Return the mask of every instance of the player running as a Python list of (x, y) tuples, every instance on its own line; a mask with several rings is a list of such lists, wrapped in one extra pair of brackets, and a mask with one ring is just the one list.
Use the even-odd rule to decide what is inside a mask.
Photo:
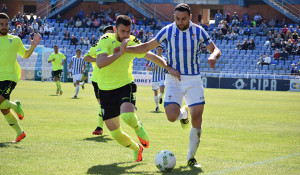
[[(205, 102), (204, 95), (204, 90), (199, 69), (200, 67), (199, 55), (200, 51), (200, 47), (203, 43), (211, 53), (208, 59), (208, 62), (211, 68), (215, 69), (215, 64), (221, 53), (220, 51), (213, 42), (206, 31), (200, 26), (191, 22), (191, 12), (190, 7), (186, 4), (178, 4), (175, 8), (174, 16), (175, 22), (166, 26), (160, 30), (156, 37), (146, 43), (140, 44), (140, 45), (127, 48), (126, 52), (143, 53), (153, 49), (160, 45), (164, 41), (166, 42), (167, 56), (169, 64), (181, 73), (181, 81), (179, 81), (175, 78), (167, 74), (166, 77), (166, 90), (164, 102), (165, 110), (168, 120), (172, 122), (180, 120), (183, 128), (188, 128), (189, 124), (188, 115), (188, 111), (190, 111), (192, 122), (189, 139), (190, 140), (187, 158), (187, 165), (189, 166), (200, 167), (201, 165), (197, 163), (195, 156), (200, 142), (200, 138), (202, 130), (202, 116)], [(183, 96), (188, 107), (184, 106), (181, 108)]]
[[(165, 71), (166, 70), (156, 65), (155, 63), (151, 62), (150, 62), (147, 68), (148, 71), (153, 71), (152, 76), (152, 89), (154, 92), (154, 99), (156, 106), (155, 111), (159, 111), (159, 104), (162, 104), (162, 99), (164, 92)], [(161, 57), (165, 60), (166, 60), (166, 58), (162, 56), (163, 48), (163, 46), (159, 45), (156, 49), (155, 51), (157, 55)], [(158, 96), (158, 93), (158, 89), (160, 89), (160, 92)]]
[(59, 49), (57, 45), (54, 45), (54, 52), (49, 56), (48, 63), (52, 63), (53, 65), (53, 69), (52, 74), (54, 78), (54, 82), (55, 82), (57, 87), (56, 94), (58, 94), (62, 95), (63, 93), (62, 89), (61, 88), (60, 78), (62, 70), (63, 70), (63, 66), (66, 60), (66, 58), (64, 54), (58, 51), (58, 49)]
[(114, 34), (108, 33), (102, 36), (97, 45), (97, 65), (99, 68), (97, 80), (99, 89), (99, 94), (103, 117), (103, 119), (113, 138), (120, 144), (125, 147), (132, 149), (135, 162), (136, 161), (142, 161), (142, 154), (143, 150), (142, 146), (133, 141), (128, 135), (121, 130), (120, 125), (120, 117), (127, 124), (134, 129), (142, 145), (146, 148), (149, 146), (149, 138), (142, 125), (138, 120), (134, 112), (135, 108), (135, 96), (137, 87), (134, 82), (134, 78), (132, 74), (133, 60), (135, 57), (140, 58), (145, 58), (168, 70), (172, 75), (176, 75), (179, 79), (179, 72), (172, 68), (167, 66), (167, 63), (161, 58), (151, 52), (139, 54), (125, 53), (127, 43), (131, 46), (140, 43), (134, 36), (130, 35), (132, 23), (130, 17), (123, 15), (119, 15), (116, 20), (116, 33)]
[(76, 56), (74, 56), (71, 58), (71, 62), (69, 64), (69, 73), (67, 74), (71, 74), (72, 72), (73, 80), (74, 87), (76, 87), (75, 94), (73, 98), (73, 99), (77, 99), (79, 97), (77, 97), (79, 90), (79, 84), (81, 80), (83, 71), (85, 70), (85, 64), (83, 58), (81, 56), (81, 49), (77, 49), (76, 52)]
[[(96, 128), (93, 132), (92, 134), (95, 135), (102, 135), (103, 133), (103, 119), (102, 115), (100, 102), (99, 95), (99, 90), (97, 82), (97, 74), (99, 70), (98, 66), (96, 64), (96, 60), (97, 56), (96, 54), (97, 50), (96, 46), (98, 45), (95, 45), (91, 47), (87, 54), (85, 54), (84, 59), (84, 61), (89, 62), (91, 62), (93, 66), (93, 70), (91, 78), (92, 84), (94, 88), (94, 92), (99, 105), (98, 124)], [(103, 33), (114, 33), (114, 31), (113, 26), (109, 25), (104, 28)]]
[(21, 69), (17, 61), (17, 53), (25, 59), (29, 58), (32, 53), (41, 40), (41, 36), (35, 33), (32, 41), (30, 36), (30, 41), (31, 45), (29, 49), (25, 48), (21, 40), (18, 36), (15, 36), (8, 34), (9, 24), (9, 19), (8, 15), (4, 13), (0, 13), (0, 74), (0, 106), (1, 112), (4, 116), (4, 117), (7, 122), (17, 134), (15, 140), (12, 142), (19, 142), (27, 136), (19, 124), (14, 113), (15, 111), (21, 121), (24, 117), (24, 113), (22, 109), (21, 105), (19, 101), (14, 102), (10, 101), (10, 94), (14, 89), (20, 79), (21, 75)]

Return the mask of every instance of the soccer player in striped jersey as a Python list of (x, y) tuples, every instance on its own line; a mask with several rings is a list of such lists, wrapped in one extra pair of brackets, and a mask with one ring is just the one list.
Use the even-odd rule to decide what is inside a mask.
[[(182, 128), (188, 128), (189, 124), (188, 115), (189, 110), (192, 120), (192, 126), (189, 137), (189, 149), (187, 157), (187, 165), (189, 166), (200, 167), (201, 165), (197, 163), (195, 157), (200, 141), (200, 137), (202, 129), (202, 116), (205, 102), (204, 95), (204, 90), (201, 79), (200, 72), (200, 62), (199, 57), (201, 44), (206, 45), (206, 47), (209, 51), (211, 53), (208, 58), (208, 62), (211, 68), (215, 69), (215, 64), (221, 53), (220, 51), (212, 41), (206, 31), (200, 26), (191, 22), (191, 12), (190, 7), (186, 4), (178, 4), (175, 8), (174, 16), (175, 22), (166, 26), (160, 30), (156, 37), (148, 42), (135, 46), (127, 47), (127, 52), (140, 53), (144, 53), (157, 47), (161, 42), (165, 41), (166, 45), (168, 64), (180, 72), (181, 76), (181, 82), (174, 77), (167, 74), (166, 77), (166, 90), (164, 102), (165, 109), (168, 120), (172, 122), (180, 120)], [(181, 108), (183, 98), (183, 96), (188, 107), (184, 106)]]
[(49, 56), (48, 63), (52, 63), (53, 65), (53, 69), (52, 74), (54, 78), (54, 82), (56, 83), (57, 88), (56, 93), (62, 95), (63, 93), (62, 89), (61, 88), (60, 78), (62, 70), (63, 70), (63, 66), (66, 60), (66, 58), (64, 54), (58, 51), (59, 49), (57, 45), (54, 45), (54, 52)]
[(72, 72), (73, 80), (74, 87), (76, 87), (75, 94), (73, 98), (73, 99), (77, 99), (79, 97), (77, 97), (79, 90), (79, 84), (81, 80), (82, 76), (82, 74), (85, 68), (85, 64), (83, 58), (81, 56), (81, 49), (77, 49), (76, 52), (76, 56), (74, 56), (71, 58), (71, 62), (69, 64), (69, 74), (71, 74)]
[[(99, 90), (97, 82), (97, 74), (99, 70), (99, 69), (96, 64), (96, 60), (97, 56), (96, 54), (97, 50), (96, 45), (95, 45), (91, 47), (87, 54), (84, 55), (84, 61), (89, 62), (91, 62), (93, 66), (93, 70), (91, 78), (92, 84), (94, 88), (94, 90), (95, 96), (99, 104), (99, 105), (98, 124), (96, 128), (93, 132), (92, 134), (95, 135), (102, 135), (103, 133), (103, 119), (102, 115), (100, 102), (99, 95)], [(104, 34), (109, 33), (114, 33), (114, 29), (113, 26), (109, 25), (110, 26), (106, 26), (103, 31)]]
[[(18, 36), (15, 36), (8, 34), (9, 26), (9, 19), (8, 15), (4, 13), (0, 13), (0, 74), (0, 108), (1, 112), (4, 116), (4, 117), (7, 122), (17, 134), (15, 140), (12, 142), (19, 142), (24, 139), (26, 135), (16, 119), (18, 117), (21, 121), (23, 119), (24, 115), (21, 105), (19, 101), (14, 102), (10, 101), (10, 95), (19, 81), (21, 76), (21, 69), (17, 61), (17, 53), (25, 59), (29, 58), (32, 53), (41, 40), (41, 36), (39, 34), (35, 34), (32, 41), (30, 36), (30, 41), (31, 45), (29, 49), (25, 48), (21, 40)], [(17, 116), (13, 113), (16, 112)]]
[[(147, 68), (147, 70), (153, 71), (152, 76), (152, 89), (154, 92), (154, 99), (156, 106), (156, 107), (155, 111), (159, 111), (159, 104), (162, 104), (162, 97), (164, 93), (164, 89), (165, 73), (165, 69), (162, 68), (156, 65), (155, 63), (151, 62), (150, 62)], [(158, 56), (163, 57), (166, 61), (166, 58), (162, 56), (163, 48), (163, 46), (159, 45), (156, 49), (155, 51)], [(158, 96), (158, 93), (158, 89), (160, 89), (160, 92)]]

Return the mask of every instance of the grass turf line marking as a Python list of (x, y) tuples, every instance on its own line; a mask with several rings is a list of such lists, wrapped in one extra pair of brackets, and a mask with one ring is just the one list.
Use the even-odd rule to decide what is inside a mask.
[(269, 163), (278, 161), (291, 158), (293, 157), (300, 156), (300, 153), (295, 153), (293, 154), (292, 154), (284, 156), (274, 158), (265, 160), (244, 165), (235, 167), (222, 170), (209, 173), (205, 174), (208, 175), (218, 175), (227, 173), (235, 171), (237, 171), (251, 167), (255, 166)]

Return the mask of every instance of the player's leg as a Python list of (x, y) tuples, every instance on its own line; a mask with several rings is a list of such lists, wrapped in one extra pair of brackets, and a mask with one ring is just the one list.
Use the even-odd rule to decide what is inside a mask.
[(164, 94), (164, 80), (162, 80), (159, 82), (159, 86), (160, 92), (158, 96), (159, 100), (159, 104), (162, 104), (163, 100), (162, 98)]
[(76, 74), (75, 76), (76, 80), (76, 84), (75, 82), (76, 86), (75, 94), (74, 98), (77, 98), (79, 91), (80, 87), (79, 89), (80, 85), (79, 85), (81, 78), (82, 74)]
[(120, 95), (120, 100), (121, 108), (120, 106), (121, 113), (121, 117), (124, 122), (132, 128), (134, 129), (142, 145), (146, 148), (149, 146), (149, 138), (142, 124), (138, 121), (137, 117), (134, 112), (135, 110), (135, 99), (136, 89), (136, 85), (135, 83), (131, 83), (127, 85), (121, 88), (120, 87), (120, 91), (121, 97)]
[(93, 132), (93, 135), (102, 135), (103, 133), (103, 118), (101, 108), (99, 93), (99, 89), (97, 83), (92, 81), (92, 86), (93, 84), (95, 96), (99, 105), (99, 110), (97, 120), (98, 120), (98, 124), (96, 128)]
[(186, 87), (187, 91), (185, 95), (185, 100), (189, 107), (192, 120), (192, 127), (190, 131), (189, 140), (189, 149), (187, 157), (188, 165), (191, 166), (200, 167), (200, 164), (198, 164), (195, 158), (196, 153), (200, 142), (200, 138), (202, 129), (202, 113), (203, 115), (205, 101), (204, 96), (204, 90), (201, 79), (201, 78), (200, 74), (199, 76), (195, 76), (190, 79), (189, 82)]
[(158, 97), (158, 90), (153, 90), (154, 92), (154, 99), (156, 107), (155, 111), (159, 111)]
[(24, 113), (21, 106), (20, 102), (16, 100), (15, 102), (10, 101), (10, 95), (13, 89), (15, 88), (16, 84), (15, 82), (11, 81), (0, 81), (0, 109), (13, 109), (17, 114), (19, 119), (22, 120), (24, 117)]
[(60, 79), (60, 78), (62, 70), (58, 70), (54, 72), (57, 72), (55, 74), (55, 78), (56, 84), (58, 89), (57, 94), (59, 93), (61, 96), (63, 93), (61, 86)]
[(56, 83), (57, 91), (56, 89), (56, 94), (59, 94), (59, 81), (58, 83), (59, 79), (57, 74), (59, 73), (56, 71), (52, 71), (52, 76), (53, 74), (55, 85)]
[(16, 133), (16, 137), (14, 141), (12, 142), (18, 142), (25, 138), (26, 136), (25, 132), (23, 130), (19, 124), (16, 118), (16, 117), (13, 112), (9, 109), (1, 109), (2, 114), (3, 114), (5, 119), (7, 122), (12, 128)]
[(181, 84), (175, 77), (167, 75), (166, 78), (166, 91), (164, 101), (165, 99), (164, 105), (166, 114), (169, 121), (174, 122), (178, 120), (180, 120), (182, 126), (185, 130), (187, 128), (189, 123), (188, 120), (188, 112), (185, 106), (181, 108), (180, 108), (182, 103), (184, 92), (182, 89)]
[(119, 117), (120, 113), (120, 87), (119, 89), (108, 91), (101, 91), (101, 89), (99, 93), (103, 115), (103, 119), (113, 138), (120, 144), (125, 147), (127, 147), (133, 150), (134, 158), (135, 161), (142, 161), (142, 150), (144, 149), (135, 142), (125, 133), (121, 130), (120, 125)]

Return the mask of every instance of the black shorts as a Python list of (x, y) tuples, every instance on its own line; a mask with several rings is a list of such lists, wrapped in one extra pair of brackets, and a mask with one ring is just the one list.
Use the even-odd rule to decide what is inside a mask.
[(62, 70), (55, 70), (57, 71), (52, 71), (52, 76), (55, 77), (60, 78)]
[(103, 120), (107, 120), (116, 117), (120, 115), (120, 109), (121, 105), (125, 102), (129, 102), (135, 105), (135, 100), (136, 102), (135, 96), (137, 88), (136, 84), (133, 82), (117, 89), (111, 90), (107, 90), (107, 91), (99, 89), (99, 94), (102, 111), (103, 116)]
[(98, 84), (96, 82), (92, 81), (92, 84), (94, 88), (95, 97), (98, 99), (99, 99), (99, 91)]
[(16, 84), (17, 83), (12, 81), (6, 80), (4, 81), (0, 81), (0, 95), (4, 97), (5, 99), (10, 100), (10, 95), (14, 88), (15, 88)]

